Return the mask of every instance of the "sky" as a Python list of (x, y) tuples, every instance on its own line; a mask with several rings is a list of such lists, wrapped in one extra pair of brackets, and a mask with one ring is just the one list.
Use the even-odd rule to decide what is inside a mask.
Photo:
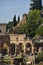
[[(15, 13), (17, 18), (19, 14), (20, 18), (22, 18), (22, 16), (24, 13), (28, 13), (30, 6), (30, 4), (31, 0), (0, 0), (0, 23), (8, 23), (8, 22), (13, 20), (14, 14), (15, 16)], [(43, 0), (42, 0), (42, 1), (43, 1)]]

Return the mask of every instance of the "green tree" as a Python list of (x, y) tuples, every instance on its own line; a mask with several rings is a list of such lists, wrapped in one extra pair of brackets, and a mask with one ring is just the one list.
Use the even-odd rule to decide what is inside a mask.
[(18, 23), (20, 21), (20, 17), (18, 15)]
[(20, 25), (20, 27), (17, 27), (14, 32), (17, 34), (21, 34), (25, 33), (25, 25)]
[(43, 24), (43, 18), (41, 18), (41, 24)]
[(37, 9), (41, 10), (42, 8), (42, 0), (31, 0), (31, 5), (30, 3), (31, 9), (30, 7), (31, 10), (36, 9)]
[(36, 35), (40, 35), (43, 36), (43, 24), (41, 24), (36, 31)]
[(18, 15), (17, 25), (20, 21), (20, 16)]
[(19, 29), (20, 34), (21, 34), (25, 33), (25, 25), (21, 25)]
[(35, 59), (36, 63), (43, 62), (43, 52), (39, 53), (38, 54), (38, 55)]
[(7, 30), (12, 28), (13, 24), (13, 22), (8, 22), (7, 26), (6, 27)]
[(29, 12), (28, 17), (27, 24), (26, 22), (25, 29), (25, 33), (29, 36), (33, 37), (35, 35), (35, 31), (41, 23), (41, 21), (40, 10), (33, 10)]
[(17, 15), (14, 15), (13, 22), (14, 26), (16, 26), (17, 25), (16, 16)]

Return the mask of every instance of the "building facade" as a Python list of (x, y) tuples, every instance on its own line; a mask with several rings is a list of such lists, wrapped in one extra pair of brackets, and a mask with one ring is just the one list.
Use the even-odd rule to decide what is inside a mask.
[(34, 52), (42, 52), (43, 50), (43, 43), (40, 42), (40, 44), (37, 42), (38, 43), (34, 43), (37, 41), (34, 42), (31, 40), (33, 39), (27, 38), (25, 34), (3, 34), (1, 35), (0, 36), (0, 53), (3, 55), (7, 54), (14, 55), (18, 55), (22, 53), (26, 54), (27, 55), (32, 54), (30, 53), (34, 54)]

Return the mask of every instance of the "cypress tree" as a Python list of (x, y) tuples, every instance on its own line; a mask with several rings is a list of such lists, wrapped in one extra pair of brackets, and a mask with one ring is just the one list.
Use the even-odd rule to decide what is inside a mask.
[(18, 16), (18, 23), (20, 20), (20, 16)]
[(16, 16), (17, 15), (14, 15), (13, 22), (14, 26), (16, 26), (17, 25)]

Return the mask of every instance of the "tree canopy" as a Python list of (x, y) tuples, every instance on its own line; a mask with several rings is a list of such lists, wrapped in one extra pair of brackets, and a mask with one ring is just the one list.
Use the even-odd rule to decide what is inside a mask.
[(25, 32), (26, 34), (33, 37), (35, 35), (35, 31), (41, 23), (41, 21), (40, 10), (32, 10), (32, 11), (28, 13), (28, 18), (25, 28), (26, 26)]
[(30, 9), (32, 10), (37, 9), (41, 10), (42, 8), (42, 0), (31, 0), (31, 2), (30, 7), (31, 5)]
[(36, 31), (36, 35), (40, 35), (43, 36), (43, 24), (41, 24)]
[(14, 15), (13, 19), (13, 23), (15, 27), (17, 25), (16, 16), (17, 15)]
[(39, 26), (40, 24), (41, 26), (41, 17), (40, 12), (41, 14), (40, 10), (33, 10), (28, 13), (28, 18), (25, 24), (21, 22), (19, 29), (19, 33), (24, 33), (29, 36), (32, 37), (35, 35), (35, 31)]

